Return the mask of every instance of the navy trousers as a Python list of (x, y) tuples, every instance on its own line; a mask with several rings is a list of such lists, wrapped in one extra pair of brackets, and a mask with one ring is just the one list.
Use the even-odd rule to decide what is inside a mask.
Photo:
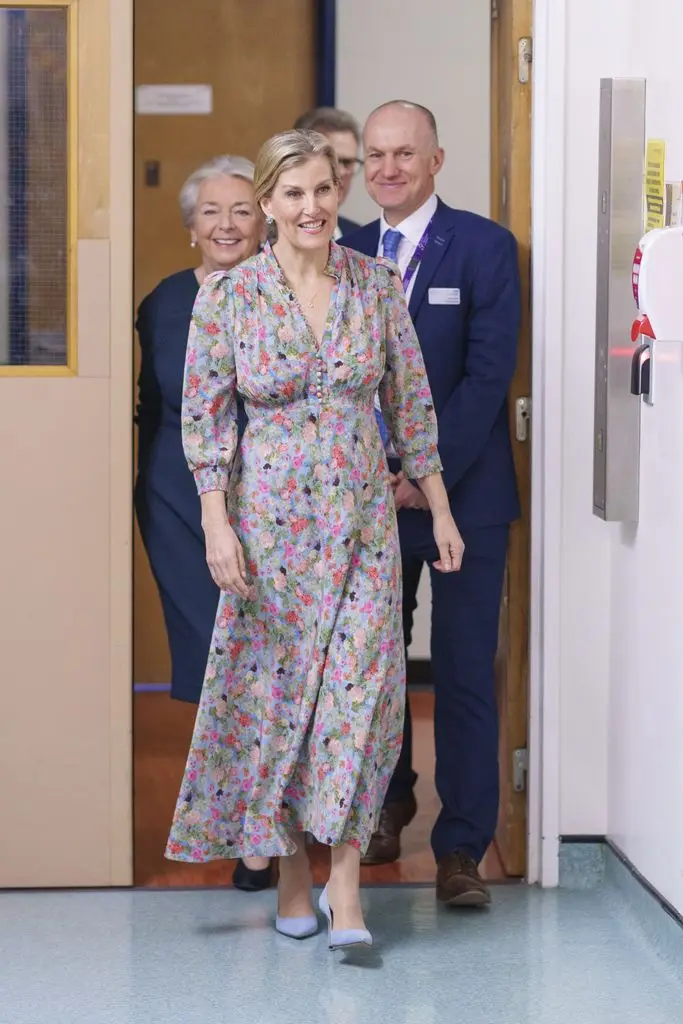
[[(509, 533), (508, 525), (461, 530), (466, 549), (460, 572), (446, 575), (431, 568), (439, 555), (432, 539), (415, 540), (402, 529), (403, 595), (403, 616), (406, 647), (410, 644), (418, 585), (425, 562), (430, 566), (432, 591), (431, 666), (435, 697), (435, 781), (442, 808), (432, 833), (432, 848), (436, 859), (459, 850), (480, 862), (495, 835), (499, 804), (498, 719), (494, 673), (501, 600)], [(417, 778), (412, 766), (412, 724), (409, 706), (406, 712), (402, 752), (387, 793), (386, 804), (410, 797)]]

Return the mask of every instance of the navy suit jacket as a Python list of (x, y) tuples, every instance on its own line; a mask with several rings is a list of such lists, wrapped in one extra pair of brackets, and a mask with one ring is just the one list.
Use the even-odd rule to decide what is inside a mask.
[(342, 233), (342, 235), (346, 235), (356, 231), (360, 228), (360, 224), (343, 216), (339, 215), (337, 221), (339, 229)]
[[(485, 217), (451, 208), (439, 200), (425, 253), (417, 272), (409, 307), (422, 350), (438, 420), (440, 454), (443, 465), (443, 477), (457, 525), (471, 528), (506, 524), (516, 519), (520, 512), (508, 420), (508, 391), (515, 369), (521, 312), (521, 296), (516, 239), (508, 230)], [(402, 541), (413, 536), (417, 544), (431, 533), (431, 520), (423, 512), (405, 509), (398, 512)], [(378, 220), (341, 239), (341, 244), (371, 256), (377, 254), (381, 226)], [(443, 303), (444, 293), (434, 294), (432, 289), (449, 289), (449, 303)]]

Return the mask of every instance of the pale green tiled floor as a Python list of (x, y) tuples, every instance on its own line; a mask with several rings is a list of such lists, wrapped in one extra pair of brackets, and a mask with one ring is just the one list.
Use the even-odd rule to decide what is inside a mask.
[(683, 1019), (683, 966), (659, 956), (640, 931), (618, 893), (603, 888), (586, 892), (540, 891), (521, 886), (496, 887), (491, 912), (453, 913), (437, 908), (431, 888), (378, 888), (365, 890), (369, 924), (375, 933), (377, 953), (362, 963), (328, 952), (324, 934), (297, 944), (276, 934), (271, 926), (276, 894), (244, 894), (232, 891), (162, 891), (66, 893), (11, 893), (0, 896), (0, 1024), (319, 1024), (585, 1024), (679, 1024)]

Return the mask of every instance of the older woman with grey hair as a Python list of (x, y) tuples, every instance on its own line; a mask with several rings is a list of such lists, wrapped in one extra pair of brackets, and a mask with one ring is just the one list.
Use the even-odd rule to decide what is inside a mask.
[[(137, 418), (139, 430), (138, 463), (135, 502), (141, 534), (162, 603), (172, 662), (171, 694), (175, 699), (197, 703), (201, 692), (219, 596), (219, 591), (207, 567), (199, 499), (183, 453), (180, 420), (186, 347), (194, 301), (206, 276), (215, 271), (226, 271), (255, 254), (264, 238), (264, 219), (253, 192), (254, 165), (244, 157), (223, 155), (215, 158), (192, 173), (180, 191), (181, 214), (193, 248), (198, 250), (199, 264), (164, 278), (139, 306), (137, 324), (141, 353)], [(233, 882), (241, 889), (258, 890), (272, 884), (268, 858), (250, 858), (237, 864)]]

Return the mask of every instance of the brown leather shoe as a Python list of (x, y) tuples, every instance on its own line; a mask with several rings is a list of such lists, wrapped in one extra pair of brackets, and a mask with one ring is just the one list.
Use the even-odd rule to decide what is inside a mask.
[(439, 860), (437, 870), (436, 896), (439, 901), (449, 907), (481, 907), (489, 905), (491, 901), (490, 890), (480, 875), (475, 860), (461, 853), (455, 852)]
[(417, 803), (413, 795), (407, 800), (387, 804), (381, 811), (378, 828), (372, 837), (367, 851), (361, 860), (361, 864), (367, 866), (374, 866), (391, 863), (399, 859), (400, 855), (400, 835), (403, 828), (407, 827), (413, 819), (417, 811)]

